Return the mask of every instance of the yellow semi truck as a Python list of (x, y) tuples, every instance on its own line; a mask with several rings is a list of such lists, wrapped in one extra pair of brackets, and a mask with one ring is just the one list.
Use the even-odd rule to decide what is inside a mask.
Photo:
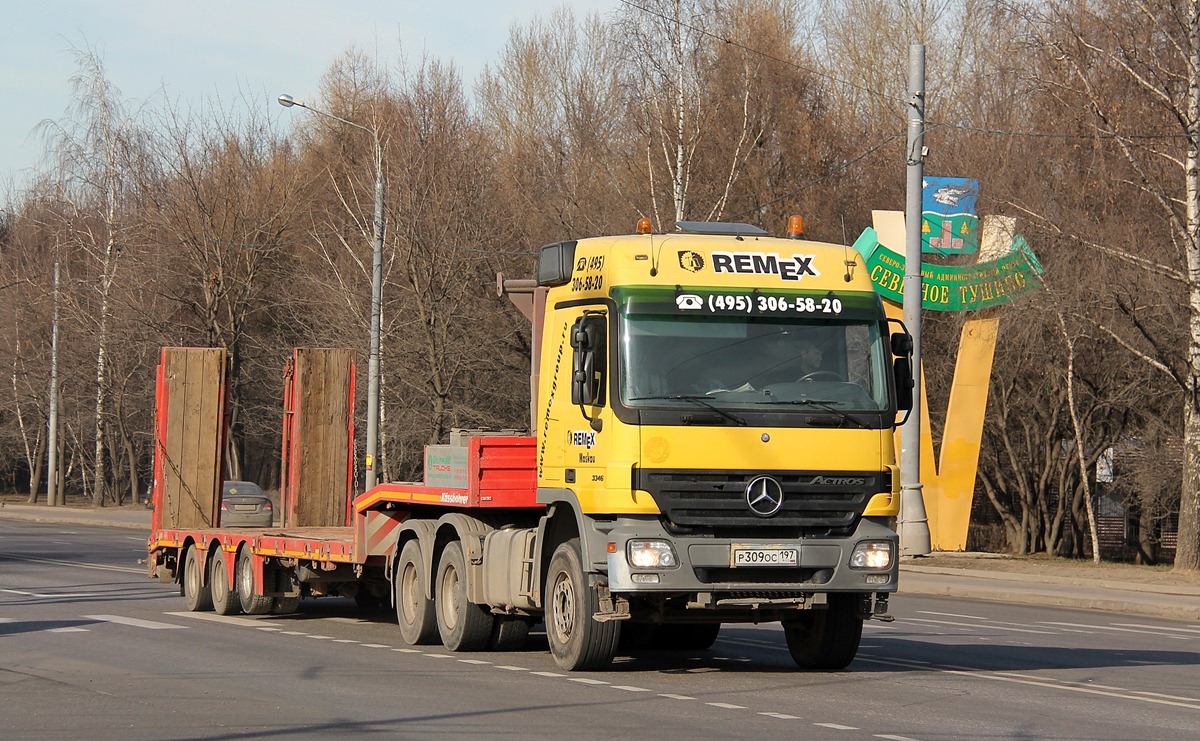
[[(652, 233), (645, 219), (635, 234), (554, 243), (540, 249), (536, 279), (498, 281), (533, 324), (530, 434), (459, 431), (447, 444), (427, 447), (423, 482), (382, 484), (349, 500), (345, 484), (324, 528), (293, 527), (307, 508), (285, 484), (282, 529), (259, 532), (181, 526), (170, 518), (174, 465), (158, 464), (151, 575), (179, 582), (190, 609), (265, 611), (303, 597), (333, 594), (392, 599), (403, 639), (410, 644), (439, 642), (456, 652), (507, 648), (522, 643), (532, 624), (543, 622), (556, 663), (569, 670), (604, 668), (623, 645), (705, 649), (713, 644), (723, 623), (781, 621), (792, 658), (803, 669), (839, 669), (855, 658), (864, 619), (887, 619), (888, 596), (897, 589), (899, 477), (892, 439), (897, 413), (912, 407), (912, 339), (899, 322), (888, 320), (858, 252), (844, 246), (778, 237), (747, 224), (682, 222), (670, 233)], [(171, 407), (170, 370), (160, 370), (160, 451), (169, 451), (176, 435), (161, 410)], [(327, 468), (346, 470), (345, 430)]]

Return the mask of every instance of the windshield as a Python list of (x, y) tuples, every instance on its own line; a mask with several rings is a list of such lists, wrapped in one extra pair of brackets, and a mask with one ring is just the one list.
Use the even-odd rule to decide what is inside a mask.
[(626, 314), (621, 320), (621, 399), (628, 407), (695, 405), (697, 400), (718, 408), (816, 407), (844, 411), (886, 411), (889, 400), (886, 372), (889, 366), (879, 322), (863, 318), (814, 319), (789, 316), (718, 316), (711, 314), (659, 314)]

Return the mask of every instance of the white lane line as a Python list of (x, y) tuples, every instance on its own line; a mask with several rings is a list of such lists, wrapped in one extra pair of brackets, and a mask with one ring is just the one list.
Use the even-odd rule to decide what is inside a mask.
[(649, 692), (649, 689), (635, 686), (621, 685), (613, 685), (611, 688), (631, 692)]
[(0, 624), (6, 623), (10, 623), (15, 622), (15, 620), (11, 618), (4, 617), (0, 617)]
[(919, 740), (908, 737), (898, 735), (882, 734), (876, 734), (874, 738), (886, 739), (890, 741), (917, 741)]
[(393, 648), (392, 651), (403, 653), (421, 653), (421, 651), (417, 649), (409, 648)]
[(711, 706), (724, 709), (746, 709), (746, 707), (738, 705), (726, 703), (716, 702), (707, 702), (704, 704)]
[(83, 617), (87, 619), (155, 630), (172, 629), (186, 629), (187, 626), (139, 619), (113, 615), (84, 615)]
[(282, 631), (281, 635), (285, 635), (302, 636), (306, 635), (305, 633), (298, 631)]
[(282, 632), (283, 629), (281, 628), (270, 626), (262, 626), (260, 627), (256, 627), (257, 630), (271, 632)]
[(363, 647), (372, 648), (390, 648), (390, 646), (385, 644), (372, 643), (370, 644), (363, 644), (362, 643)]
[(147, 542), (147, 538), (143, 537), (125, 536), (126, 539), (144, 543)]
[(107, 595), (96, 593), (70, 593), (48, 594), (10, 589), (0, 589), (0, 592), (41, 599), (85, 598), (103, 597)]
[[(245, 627), (252, 627), (261, 629), (280, 630), (279, 628), (264, 628), (262, 625), (263, 621), (253, 619), (219, 615), (215, 613), (201, 612), (178, 611), (178, 612), (169, 611), (164, 613), (169, 616), (201, 620)], [(303, 634), (301, 633), (291, 632), (285, 634)]]
[(1007, 624), (998, 624), (994, 625), (990, 624), (968, 623), (949, 621), (915, 618), (901, 618), (900, 621), (905, 623), (912, 622), (924, 623), (972, 628), (976, 629), (983, 628), (994, 628), (998, 630), (1004, 630), (1016, 632), (1049, 635), (1055, 635), (1056, 633), (1052, 631), (1037, 630), (1013, 627)]
[(840, 724), (822, 722), (818, 722), (813, 725), (836, 730), (857, 730), (859, 728)]
[(1111, 623), (1110, 625), (1134, 628), (1144, 628), (1156, 631), (1171, 631), (1196, 634), (1200, 634), (1200, 629), (1184, 628), (1169, 626), (1160, 626), (1144, 624)]
[(591, 685), (606, 685), (610, 684), (609, 682), (583, 677), (569, 677), (568, 681)]
[[(935, 611), (923, 611), (917, 611), (917, 614), (931, 615), (941, 617), (956, 618), (980, 621), (981, 625), (985, 624), (989, 626), (997, 625), (1002, 626), (1023, 626), (1027, 628), (1031, 628), (1031, 624), (995, 620), (991, 618), (981, 616), (939, 612)], [(1067, 631), (1070, 632), (1079, 632), (1077, 631)]]
[(452, 658), (449, 654), (427, 653), (423, 653), (422, 655), (432, 658), (443, 659), (447, 659)]
[(524, 667), (508, 665), (497, 665), (494, 667), (501, 670), (514, 671), (528, 671), (528, 669)]
[(64, 627), (60, 628), (48, 629), (46, 632), (57, 633), (66, 633), (89, 632), (91, 631), (87, 628), (75, 627)]
[(65, 566), (77, 568), (143, 574), (147, 573), (146, 569), (95, 564), (88, 564), (58, 559), (53, 559), (31, 556), (25, 556), (8, 553), (0, 553), (5, 558), (16, 560)]
[(772, 712), (760, 712), (757, 714), (765, 716), (783, 720), (800, 719), (800, 716), (796, 716), (782, 713)]
[(476, 659), (458, 659), (459, 662), (462, 663), (474, 665), (487, 665), (491, 663), (487, 661)]
[[(1105, 630), (1110, 631), (1163, 636), (1162, 632), (1158, 630), (1141, 630), (1119, 627), (1096, 625), (1087, 625), (1063, 622), (1042, 622), (1038, 624), (1084, 628), (1089, 628), (1095, 630)], [(1164, 637), (1183, 640), (1193, 640), (1190, 636), (1167, 635)]]
[(565, 676), (564, 674), (552, 672), (541, 671), (539, 672), (531, 672), (532, 675), (554, 678), (561, 678)]
[(348, 639), (336, 639), (332, 642), (336, 643), (351, 644), (358, 643), (358, 640)]
[(311, 639), (318, 640), (333, 640), (332, 636), (310, 634), (310, 635), (305, 636)]
[(697, 699), (694, 697), (676, 694), (666, 693), (661, 693), (657, 696), (661, 697), (671, 699), (684, 701)]

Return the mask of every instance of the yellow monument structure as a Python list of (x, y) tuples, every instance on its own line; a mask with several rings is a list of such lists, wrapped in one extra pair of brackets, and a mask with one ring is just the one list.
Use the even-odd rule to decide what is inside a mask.
[[(1041, 268), (1025, 241), (1015, 233), (1015, 219), (986, 215), (982, 220), (978, 258), (973, 265), (942, 265), (922, 263), (922, 310), (969, 311), (973, 313), (963, 323), (938, 457), (935, 453), (923, 372), (919, 374), (921, 449), (920, 479), (933, 550), (965, 551), (999, 319), (994, 307), (1039, 286)], [(905, 221), (903, 212), (873, 211), (873, 229), (867, 229), (854, 245), (863, 256), (890, 318), (901, 320), (904, 267)], [(900, 431), (896, 430), (896, 447), (900, 449)]]

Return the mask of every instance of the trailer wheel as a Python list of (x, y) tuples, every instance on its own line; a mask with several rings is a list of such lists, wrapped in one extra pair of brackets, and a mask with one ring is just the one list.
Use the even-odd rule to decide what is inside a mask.
[(274, 614), (288, 614), (296, 612), (301, 600), (301, 596), (295, 596), (291, 597), (277, 597), (273, 599), (273, 603), (270, 611)]
[(407, 542), (402, 549), (393, 583), (396, 615), (402, 638), (408, 645), (427, 645), (435, 643), (438, 637), (438, 625), (434, 601), (426, 598), (425, 581), (419, 542), (415, 539)]
[(254, 584), (254, 571), (253, 556), (247, 548), (243, 548), (238, 555), (235, 565), (235, 578), (238, 598), (242, 611), (249, 615), (264, 615), (270, 612), (275, 599), (271, 597), (255, 593)]
[(524, 648), (530, 631), (530, 625), (527, 619), (522, 617), (497, 616), (494, 620), (494, 626), (488, 644), (489, 650), (498, 651), (516, 651)]
[(447, 544), (442, 552), (437, 575), (435, 598), (437, 625), (443, 644), (452, 651), (477, 651), (485, 649), (491, 636), (494, 618), (485, 607), (471, 603), (467, 596), (465, 562), (461, 544), (455, 541)]
[(214, 611), (220, 615), (233, 615), (240, 611), (240, 601), (235, 589), (231, 589), (228, 576), (224, 550), (219, 545), (210, 559), (210, 589), (212, 597)]
[(547, 589), (544, 603), (546, 607), (545, 625), (551, 651), (558, 666), (570, 670), (594, 670), (606, 668), (614, 657), (619, 639), (620, 627), (617, 621), (599, 622), (592, 618), (599, 608), (597, 590), (589, 586), (582, 565), (582, 559), (578, 539), (571, 539), (558, 547), (552, 557), (546, 582)]
[(797, 666), (803, 669), (822, 670), (839, 670), (845, 668), (855, 657), (860, 643), (863, 622), (857, 613), (858, 596), (854, 594), (829, 594), (828, 609), (808, 611), (799, 620), (785, 622), (783, 626), (789, 651)]
[(213, 609), (212, 593), (209, 585), (203, 583), (199, 555), (196, 546), (193, 544), (188, 546), (185, 557), (185, 562), (182, 582), (185, 602), (188, 610), (195, 612), (208, 611)]

